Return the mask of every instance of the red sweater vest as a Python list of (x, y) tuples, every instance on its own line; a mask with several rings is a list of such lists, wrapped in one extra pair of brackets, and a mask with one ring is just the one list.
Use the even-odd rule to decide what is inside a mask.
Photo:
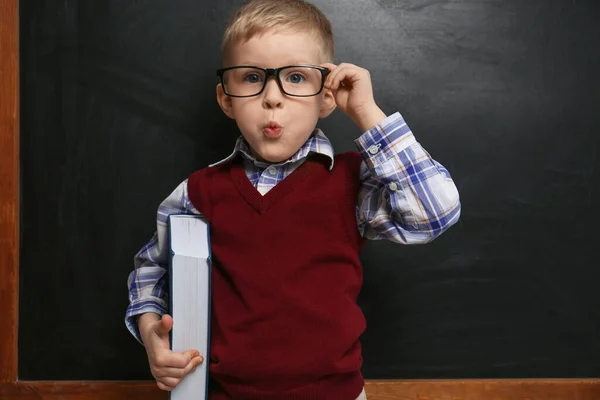
[(360, 371), (362, 360), (359, 338), (365, 328), (365, 319), (356, 302), (362, 283), (362, 269), (359, 253), (364, 241), (357, 229), (355, 212), (358, 191), (361, 156), (354, 152), (335, 156), (335, 167), (330, 172), (320, 155), (313, 156), (281, 182), (263, 196), (252, 186), (244, 171), (240, 158), (230, 163), (201, 170), (191, 175), (188, 181), (188, 192), (193, 205), (209, 220), (213, 261), (212, 278), (212, 313), (210, 366), (211, 380), (211, 400), (231, 399), (270, 400), (296, 399), (353, 400), (360, 394), (364, 383)]

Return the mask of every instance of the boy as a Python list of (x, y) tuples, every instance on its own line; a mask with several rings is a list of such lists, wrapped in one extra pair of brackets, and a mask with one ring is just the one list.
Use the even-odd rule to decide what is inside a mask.
[[(329, 21), (316, 7), (302, 0), (250, 0), (235, 14), (223, 38), (223, 69), (218, 70), (217, 101), (225, 114), (235, 120), (242, 134), (231, 156), (191, 175), (159, 206), (156, 235), (136, 256), (136, 268), (129, 276), (130, 302), (125, 319), (129, 329), (146, 347), (151, 370), (161, 390), (171, 390), (204, 359), (195, 349), (177, 354), (169, 350), (169, 332), (174, 321), (167, 315), (166, 270), (168, 259), (166, 219), (170, 213), (200, 213), (210, 222), (213, 260), (210, 399), (307, 399), (350, 400), (366, 398), (360, 371), (362, 360), (359, 339), (365, 328), (365, 320), (356, 302), (362, 281), (362, 269), (358, 255), (365, 239), (386, 239), (405, 244), (430, 242), (458, 220), (460, 209), (458, 194), (448, 172), (422, 149), (398, 112), (388, 117), (375, 105), (369, 72), (352, 64), (333, 65), (333, 35)], [(359, 151), (334, 156), (330, 142), (316, 126), (318, 119), (328, 117), (337, 105), (364, 133), (355, 141)]]

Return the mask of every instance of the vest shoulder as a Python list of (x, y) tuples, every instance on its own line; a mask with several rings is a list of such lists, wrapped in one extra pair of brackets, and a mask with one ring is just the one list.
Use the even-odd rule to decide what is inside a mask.
[(208, 166), (193, 172), (190, 174), (189, 178), (194, 180), (201, 179), (223, 172), (228, 171), (231, 165), (230, 161), (225, 163), (214, 166)]
[(334, 158), (335, 162), (334, 163), (334, 170), (336, 166), (340, 166), (354, 168), (358, 168), (362, 161), (362, 157), (360, 153), (356, 151), (343, 152), (345, 153), (336, 154)]
[(216, 178), (227, 175), (231, 165), (229, 162), (215, 166), (209, 166), (196, 171), (190, 174), (187, 180), (187, 186), (188, 196), (195, 208), (208, 218), (210, 218), (210, 194), (211, 188)]
[(358, 151), (350, 151), (342, 153), (336, 154), (334, 158), (336, 162), (358, 162), (362, 161), (362, 157)]

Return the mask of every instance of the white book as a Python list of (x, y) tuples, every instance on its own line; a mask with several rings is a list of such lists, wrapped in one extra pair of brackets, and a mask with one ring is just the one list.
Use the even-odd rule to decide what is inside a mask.
[(197, 349), (204, 358), (204, 362), (197, 366), (196, 370), (186, 376), (174, 390), (169, 393), (169, 400), (205, 400), (208, 396), (210, 324), (210, 306), (211, 258), (209, 228), (208, 223), (201, 217), (197, 215), (182, 215), (169, 215), (168, 221), (171, 253), (169, 271), (170, 293), (170, 312), (174, 322), (170, 333), (172, 351), (181, 352), (192, 349)]

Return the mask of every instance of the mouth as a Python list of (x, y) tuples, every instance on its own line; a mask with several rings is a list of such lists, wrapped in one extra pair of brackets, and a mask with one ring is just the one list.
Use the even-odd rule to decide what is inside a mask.
[(263, 129), (263, 133), (264, 132), (266, 136), (273, 138), (279, 137), (281, 135), (282, 127), (274, 121), (270, 121)]

